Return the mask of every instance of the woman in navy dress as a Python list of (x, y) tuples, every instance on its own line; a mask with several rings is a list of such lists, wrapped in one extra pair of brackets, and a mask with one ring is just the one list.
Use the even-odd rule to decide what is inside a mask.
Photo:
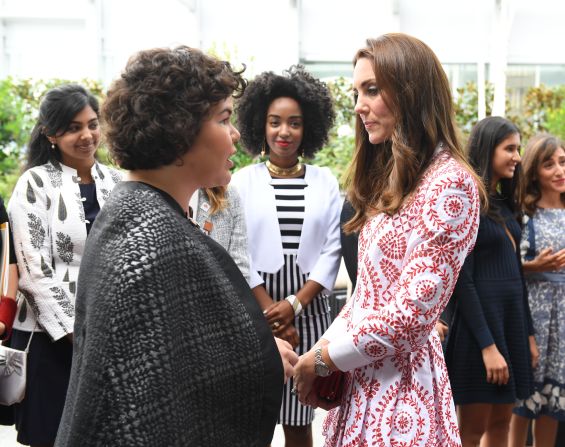
[(446, 352), (446, 360), (458, 414), (463, 447), (479, 445), (489, 447), (506, 446), (510, 419), (515, 401), (529, 396), (532, 389), (532, 362), (536, 361), (537, 351), (519, 256), (520, 228), (516, 197), (520, 160), (520, 133), (510, 121), (500, 117), (489, 117), (477, 123), (471, 134), (468, 146), (470, 162), (481, 176), (489, 194), (489, 207), (481, 217), (478, 236), (474, 250), (466, 260), (454, 291), (455, 312)]

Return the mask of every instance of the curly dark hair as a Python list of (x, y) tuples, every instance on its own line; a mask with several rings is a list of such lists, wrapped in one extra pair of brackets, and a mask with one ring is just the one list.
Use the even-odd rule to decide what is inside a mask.
[(105, 135), (113, 158), (120, 167), (130, 170), (145, 169), (154, 169), (171, 164), (184, 155), (191, 147), (205, 120), (209, 117), (212, 107), (231, 95), (240, 96), (245, 89), (246, 82), (241, 75), (242, 71), (234, 71), (229, 63), (204, 54), (201, 50), (180, 46), (174, 49), (160, 48), (141, 51), (130, 58), (122, 75), (111, 85), (101, 114), (105, 129)]
[(300, 65), (292, 66), (281, 75), (270, 72), (264, 72), (251, 81), (237, 105), (237, 125), (241, 135), (241, 140), (246, 150), (253, 155), (259, 154), (265, 140), (266, 117), (268, 108), (275, 99), (282, 97), (290, 97), (299, 103), (303, 115), (304, 131), (302, 142), (300, 148), (303, 152), (305, 157), (312, 157), (328, 140), (328, 135), (335, 119), (335, 115), (331, 93), (325, 83), (315, 78)]

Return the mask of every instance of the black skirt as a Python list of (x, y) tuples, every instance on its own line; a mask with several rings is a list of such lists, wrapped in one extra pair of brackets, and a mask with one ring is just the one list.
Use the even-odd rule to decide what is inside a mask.
[[(36, 444), (54, 444), (65, 402), (72, 361), (72, 345), (66, 337), (53, 343), (48, 335), (42, 332), (36, 332), (33, 336), (27, 360), (27, 373), (26, 394), (22, 402), (14, 405), (15, 423), (18, 434), (17, 438), (18, 442), (25, 445)], [(14, 330), (12, 337), (12, 346), (16, 349), (24, 350), (31, 334), (30, 332)]]

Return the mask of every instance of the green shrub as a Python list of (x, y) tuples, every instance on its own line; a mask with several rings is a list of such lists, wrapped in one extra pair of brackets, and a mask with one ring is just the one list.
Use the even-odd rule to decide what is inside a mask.
[[(48, 89), (69, 81), (58, 79), (33, 81), (7, 78), (0, 81), (0, 194), (7, 200), (19, 175), (27, 141), (37, 116), (40, 100)], [(329, 167), (343, 185), (343, 175), (351, 160), (354, 149), (354, 117), (351, 81), (341, 76), (327, 83), (335, 100), (336, 122), (331, 132), (329, 142), (310, 162), (316, 165)], [(537, 132), (548, 131), (565, 138), (565, 86), (551, 88), (543, 86), (528, 89), (521, 112), (510, 111), (508, 117), (520, 128), (524, 142)], [(478, 118), (476, 84), (470, 83), (457, 90), (455, 102), (456, 119), (465, 139)], [(246, 165), (260, 161), (260, 157), (253, 158), (242, 149), (238, 143), (238, 151), (232, 158), (236, 170)], [(102, 101), (104, 96), (102, 84), (92, 80), (84, 79), (78, 82), (90, 90)], [(492, 84), (486, 83), (486, 113), (490, 116), (494, 90)], [(101, 147), (97, 156), (102, 162), (112, 164), (106, 149)]]

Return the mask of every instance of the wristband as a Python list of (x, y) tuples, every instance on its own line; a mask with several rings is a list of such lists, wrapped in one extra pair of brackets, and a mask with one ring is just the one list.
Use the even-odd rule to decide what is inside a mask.
[(0, 337), (0, 339), (5, 340), (9, 338), (12, 332), (12, 328), (16, 313), (17, 309), (17, 304), (14, 299), (2, 296), (0, 300), (0, 320), (5, 326), (5, 331)]
[(303, 312), (303, 308), (301, 303), (299, 299), (294, 295), (290, 295), (285, 298), (285, 300), (286, 300), (290, 303), (293, 309), (295, 317), (296, 317), (300, 316)]

